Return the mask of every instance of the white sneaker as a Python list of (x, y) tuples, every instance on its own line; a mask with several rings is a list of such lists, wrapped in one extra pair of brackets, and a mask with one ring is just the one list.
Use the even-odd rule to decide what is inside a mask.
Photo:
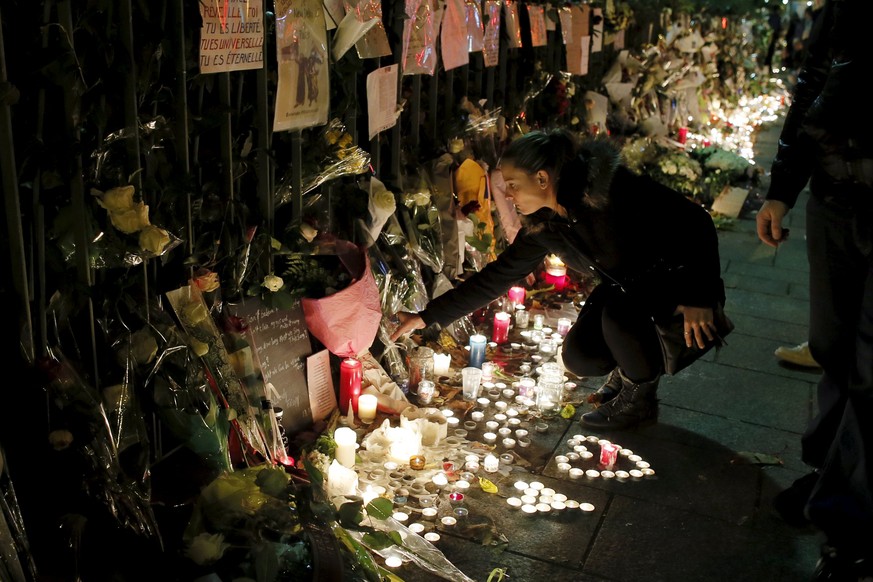
[(774, 353), (777, 358), (788, 363), (799, 366), (814, 368), (820, 368), (820, 365), (815, 361), (810, 352), (808, 342), (804, 342), (794, 347), (789, 347), (781, 346), (776, 349)]

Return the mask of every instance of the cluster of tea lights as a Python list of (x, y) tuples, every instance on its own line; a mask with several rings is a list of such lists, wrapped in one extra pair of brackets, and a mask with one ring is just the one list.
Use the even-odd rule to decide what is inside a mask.
[(534, 481), (529, 483), (525, 481), (516, 481), (513, 485), (516, 495), (508, 497), (506, 501), (510, 507), (517, 508), (526, 514), (557, 512), (578, 509), (588, 513), (596, 509), (592, 503), (581, 503), (572, 499), (568, 499), (567, 495), (557, 492), (553, 489), (546, 487), (542, 482)]
[[(555, 456), (556, 467), (559, 473), (565, 473), (572, 479), (577, 479), (582, 477), (624, 480), (655, 476), (655, 472), (647, 461), (632, 451), (608, 440), (593, 435), (589, 436), (578, 434), (568, 439), (566, 443), (569, 449), (565, 454)], [(585, 469), (572, 465), (578, 461), (595, 464), (591, 468)]]

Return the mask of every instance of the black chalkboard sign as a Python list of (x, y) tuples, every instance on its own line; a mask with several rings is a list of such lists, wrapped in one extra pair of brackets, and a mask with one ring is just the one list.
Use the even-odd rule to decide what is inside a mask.
[(282, 423), (289, 435), (307, 428), (312, 425), (312, 415), (306, 379), (305, 359), (312, 354), (312, 347), (303, 312), (298, 301), (291, 309), (279, 309), (267, 306), (259, 297), (250, 297), (239, 303), (230, 306), (231, 313), (243, 319), (250, 328), (255, 342), (255, 352), (265, 383), (272, 383), (278, 393), (274, 398), (273, 405), (281, 407), (284, 411)]

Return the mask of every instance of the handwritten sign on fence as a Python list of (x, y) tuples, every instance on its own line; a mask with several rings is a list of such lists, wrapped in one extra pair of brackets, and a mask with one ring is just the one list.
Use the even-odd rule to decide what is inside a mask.
[(200, 44), (200, 69), (202, 73), (214, 73), (263, 68), (264, 64), (263, 59), (264, 29), (262, 3), (243, 0), (228, 0), (220, 3), (200, 2), (202, 21)]
[(271, 382), (278, 393), (272, 405), (281, 407), (284, 411), (282, 423), (289, 435), (311, 426), (313, 422), (305, 371), (306, 358), (312, 354), (312, 348), (302, 309), (298, 302), (292, 309), (277, 309), (269, 307), (255, 296), (231, 307), (234, 315), (243, 318), (251, 330), (255, 343), (255, 351), (265, 382)]

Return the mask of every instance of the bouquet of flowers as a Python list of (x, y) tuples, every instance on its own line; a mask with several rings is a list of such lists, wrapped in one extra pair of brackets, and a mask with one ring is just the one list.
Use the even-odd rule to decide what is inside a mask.
[(698, 162), (682, 151), (669, 151), (658, 157), (648, 168), (648, 172), (653, 179), (689, 197), (694, 197), (702, 193), (702, 167)]
[(441, 272), (444, 264), (440, 214), (432, 199), (432, 189), (424, 171), (419, 168), (416, 173), (416, 179), (412, 180), (413, 184), (402, 195), (403, 212), (400, 217), (404, 224), (406, 235), (415, 256), (435, 274)]
[[(344, 175), (362, 174), (370, 169), (370, 154), (353, 143), (353, 139), (339, 119), (334, 118), (324, 128), (316, 138), (309, 143), (305, 151), (305, 159), (303, 167), (301, 195), (305, 195), (324, 183)], [(290, 202), (295, 194), (292, 182), (292, 175), (289, 170), (279, 184), (275, 197), (275, 203), (277, 207)]]

